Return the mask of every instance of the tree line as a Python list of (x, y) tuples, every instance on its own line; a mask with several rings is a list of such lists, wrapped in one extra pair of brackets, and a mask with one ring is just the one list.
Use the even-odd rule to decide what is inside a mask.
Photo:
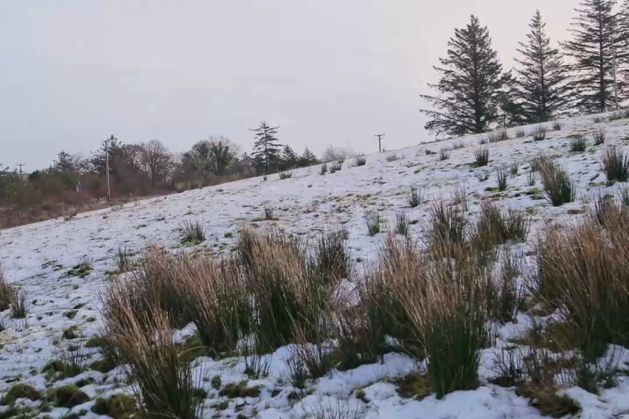
[(592, 113), (618, 109), (629, 97), (629, 0), (624, 0), (620, 8), (616, 0), (584, 0), (577, 9), (570, 30), (572, 38), (553, 47), (540, 11), (536, 11), (531, 20), (525, 40), (519, 43), (515, 70), (504, 71), (492, 44), (488, 28), (482, 25), (476, 16), (472, 16), (466, 27), (457, 29), (448, 43), (447, 55), (434, 67), (439, 74), (439, 81), (428, 86), (436, 93), (420, 95), (432, 108), (420, 110), (430, 118), (425, 128), (438, 134), (457, 135), (481, 133), (498, 126), (511, 126), (527, 123), (543, 122), (572, 111)]
[(107, 196), (106, 172), (109, 168), (111, 196), (114, 200), (173, 192), (217, 184), (233, 180), (303, 167), (319, 163), (319, 158), (307, 148), (300, 155), (288, 145), (282, 145), (277, 137), (279, 127), (263, 122), (253, 130), (254, 145), (251, 153), (241, 153), (240, 147), (225, 137), (215, 136), (197, 142), (187, 151), (177, 154), (170, 151), (164, 144), (157, 140), (139, 143), (125, 143), (112, 135), (101, 143), (99, 148), (86, 158), (72, 155), (65, 151), (60, 151), (48, 169), (34, 171), (28, 174), (23, 174), (0, 165), (0, 227), (57, 216), (68, 209), (91, 205)]

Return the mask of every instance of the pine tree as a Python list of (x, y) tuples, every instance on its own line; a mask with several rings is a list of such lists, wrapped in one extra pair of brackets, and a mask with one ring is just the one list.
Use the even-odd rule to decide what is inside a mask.
[[(615, 0), (583, 0), (580, 8), (575, 9), (578, 15), (574, 20), (572, 32), (574, 39), (564, 44), (566, 54), (574, 60), (573, 67), (575, 87), (578, 93), (577, 106), (587, 112), (603, 112), (617, 105), (621, 98), (616, 99), (616, 95), (621, 93), (622, 84), (615, 85), (615, 66), (618, 60), (614, 57), (621, 49), (622, 34), (618, 29), (617, 17), (614, 12)], [(617, 82), (621, 81), (616, 76)]]
[(432, 118), (425, 126), (429, 130), (454, 135), (462, 135), (468, 133), (481, 133), (487, 130), (491, 124), (497, 120), (502, 88), (507, 80), (497, 57), (496, 51), (492, 49), (491, 39), (487, 28), (481, 26), (477, 17), (471, 15), (471, 22), (464, 28), (455, 30), (455, 36), (448, 41), (447, 58), (440, 58), (441, 66), (434, 67), (441, 75), (439, 82), (428, 86), (439, 91), (439, 96), (420, 95), (438, 110), (421, 109), (421, 112)]
[(72, 157), (68, 152), (62, 151), (58, 153), (57, 158), (53, 163), (52, 169), (57, 172), (64, 173), (75, 173), (78, 169), (77, 165), (76, 158)]
[(629, 0), (625, 0), (622, 5), (618, 18), (621, 36), (620, 48), (616, 50), (617, 54), (617, 60), (619, 64), (619, 76), (623, 82), (624, 88), (624, 97), (629, 99)]
[(518, 52), (522, 55), (522, 59), (515, 59), (519, 66), (516, 70), (518, 74), (516, 81), (517, 90), (516, 97), (519, 102), (524, 118), (524, 122), (534, 123), (547, 121), (560, 112), (570, 103), (570, 88), (562, 57), (558, 49), (551, 47), (550, 41), (545, 29), (546, 24), (542, 20), (541, 13), (537, 10), (529, 25), (530, 31), (527, 35), (527, 43), (521, 43)]
[(295, 152), (289, 145), (285, 145), (282, 150), (281, 158), (282, 162), (282, 169), (289, 169), (297, 166), (299, 158)]
[(263, 170), (263, 174), (268, 174), (270, 170), (275, 169), (280, 159), (280, 153), (281, 145), (277, 142), (279, 141), (275, 136), (278, 131), (279, 126), (273, 127), (269, 126), (267, 122), (261, 122), (259, 127), (255, 129), (251, 129), (255, 134), (254, 150), (252, 154), (256, 167)]
[(307, 166), (319, 163), (319, 160), (315, 154), (307, 148), (306, 147), (302, 155), (300, 156), (299, 161), (300, 166)]

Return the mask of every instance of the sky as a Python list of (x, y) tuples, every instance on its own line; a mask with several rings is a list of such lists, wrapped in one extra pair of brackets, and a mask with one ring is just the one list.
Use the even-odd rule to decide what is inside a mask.
[(448, 39), (475, 14), (488, 28), (505, 69), (512, 68), (518, 42), (524, 41), (532, 14), (539, 8), (554, 41), (566, 39), (578, 0), (439, 0), (0, 0), (0, 164), (11, 167), (24, 162), (26, 171), (48, 167), (60, 150), (86, 156), (111, 134), (128, 143), (158, 139), (174, 152), (186, 151), (194, 143), (215, 134), (227, 137), (249, 152), (253, 143), (251, 130), (263, 121), (280, 126), (278, 138), (301, 153), (306, 146), (319, 155), (329, 144), (362, 153), (377, 152), (376, 134), (384, 132), (383, 147), (393, 150), (433, 138), (423, 127), (427, 119), (418, 111), (424, 104), (418, 94), (431, 92), (426, 85), (438, 77), (432, 67), (446, 52)]

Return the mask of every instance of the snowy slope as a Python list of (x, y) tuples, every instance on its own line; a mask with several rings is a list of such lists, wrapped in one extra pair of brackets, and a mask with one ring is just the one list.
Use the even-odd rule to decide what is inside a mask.
[[(13, 320), (7, 312), (0, 314), (6, 329), (0, 333), (0, 396), (16, 381), (26, 382), (41, 390), (52, 387), (40, 370), (69, 346), (85, 340), (102, 330), (99, 293), (107, 286), (110, 271), (116, 270), (116, 250), (126, 248), (138, 254), (148, 245), (157, 244), (180, 251), (178, 226), (185, 220), (199, 221), (206, 229), (206, 247), (216, 253), (230, 251), (240, 226), (255, 224), (307, 236), (341, 225), (348, 231), (352, 258), (360, 260), (358, 271), (376, 259), (384, 234), (368, 237), (364, 218), (366, 213), (377, 210), (392, 230), (397, 212), (405, 211), (409, 220), (418, 221), (410, 226), (412, 236), (418, 236), (427, 226), (426, 220), (431, 203), (451, 199), (456, 190), (466, 190), (471, 218), (479, 211), (478, 201), (492, 196), (501, 207), (526, 209), (533, 221), (530, 239), (552, 222), (575, 223), (590, 197), (603, 191), (616, 195), (619, 186), (606, 187), (600, 161), (606, 146), (617, 145), (629, 153), (629, 119), (595, 124), (593, 115), (561, 121), (562, 129), (554, 132), (549, 122), (547, 139), (535, 142), (530, 135), (515, 139), (515, 129), (510, 129), (511, 140), (483, 145), (491, 150), (488, 167), (473, 168), (474, 152), (487, 135), (471, 136), (368, 156), (366, 166), (353, 166), (353, 159), (346, 160), (340, 173), (321, 175), (319, 166), (295, 170), (291, 178), (280, 180), (277, 175), (251, 179), (132, 203), (119, 207), (81, 214), (68, 221), (58, 219), (1, 231), (0, 236), (0, 263), (4, 268), (6, 278), (26, 293), (30, 308), (26, 320)], [(431, 396), (419, 402), (399, 397), (389, 379), (408, 374), (418, 366), (408, 357), (390, 353), (382, 365), (363, 366), (350, 372), (336, 372), (312, 384), (312, 394), (296, 402), (289, 402), (290, 385), (282, 383), (289, 348), (282, 348), (273, 355), (270, 376), (259, 383), (263, 388), (260, 398), (247, 400), (240, 413), (268, 418), (313, 416), (326, 406), (367, 417), (459, 417), (474, 418), (539, 417), (539, 413), (511, 390), (487, 384), (476, 390), (451, 394), (441, 401)], [(576, 202), (554, 208), (544, 199), (539, 179), (534, 187), (528, 185), (529, 159), (544, 151), (568, 171), (578, 188)], [(582, 404), (584, 417), (629, 417), (629, 380), (621, 378), (617, 387), (596, 396), (574, 388), (567, 392)], [(91, 397), (121, 391), (130, 392), (121, 368), (107, 375), (91, 371), (66, 380), (73, 383), (89, 376), (96, 380), (82, 389)], [(194, 372), (207, 378), (220, 373), (223, 383), (237, 382), (245, 378), (242, 360), (220, 360), (199, 359)], [(519, 175), (510, 178), (505, 195), (492, 190), (496, 187), (495, 168), (519, 164)], [(69, 269), (86, 258), (95, 268), (85, 279), (67, 275)], [(411, 210), (405, 200), (411, 186), (421, 189), (427, 202)], [(570, 135), (581, 134), (588, 140), (588, 149), (582, 153), (569, 152)], [(517, 335), (527, 329), (526, 317), (517, 323), (503, 327), (502, 337)], [(491, 377), (492, 349), (482, 355), (481, 377)], [(593, 133), (603, 126), (607, 133), (606, 145), (593, 147)], [(81, 339), (62, 339), (64, 330), (77, 325)], [(273, 208), (277, 221), (260, 221), (265, 205)], [(441, 148), (450, 148), (450, 158), (439, 162), (438, 153)], [(355, 390), (363, 388), (368, 404), (355, 398)], [(60, 418), (69, 410), (57, 408), (46, 414)], [(207, 400), (206, 416), (213, 416), (213, 400)], [(88, 410), (92, 402), (73, 408), (73, 412)], [(236, 415), (233, 402), (223, 415)], [(98, 359), (97, 349), (83, 350)], [(272, 389), (282, 390), (272, 398)], [(533, 126), (523, 128), (532, 133)]]

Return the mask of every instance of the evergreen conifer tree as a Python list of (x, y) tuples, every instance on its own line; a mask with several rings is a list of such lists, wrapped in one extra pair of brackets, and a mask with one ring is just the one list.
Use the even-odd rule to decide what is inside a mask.
[(519, 64), (517, 69), (516, 88), (516, 97), (521, 109), (524, 118), (523, 122), (534, 123), (547, 121), (565, 109), (570, 100), (570, 90), (567, 73), (559, 50), (551, 46), (540, 11), (536, 11), (529, 26), (531, 31), (527, 34), (527, 43), (521, 43), (518, 52), (523, 56), (515, 61)]
[(279, 164), (281, 147), (276, 136), (279, 126), (272, 127), (266, 122), (261, 122), (258, 128), (250, 130), (255, 133), (254, 151), (253, 149), (252, 155), (254, 163), (257, 168), (262, 170), (264, 174), (268, 174), (270, 170), (276, 169), (278, 162)]
[(471, 21), (465, 28), (455, 29), (455, 35), (449, 40), (447, 58), (440, 58), (440, 66), (433, 67), (441, 74), (440, 80), (435, 84), (428, 85), (439, 92), (437, 96), (425, 95), (420, 96), (433, 105), (432, 110), (422, 109), (421, 111), (432, 119), (425, 125), (427, 130), (454, 135), (462, 135), (468, 133), (481, 133), (487, 130), (492, 123), (498, 120), (498, 110), (503, 96), (501, 92), (507, 80), (508, 75), (503, 74), (502, 67), (493, 48), (488, 29), (482, 26), (476, 16), (471, 16)]
[(563, 44), (566, 54), (574, 60), (573, 65), (574, 81), (578, 96), (577, 106), (581, 109), (588, 112), (603, 112), (609, 109), (613, 109), (621, 101), (622, 81), (617, 70), (621, 62), (620, 58), (623, 54), (621, 50), (622, 33), (619, 29), (617, 16), (614, 12), (615, 0), (582, 0), (581, 6), (575, 10), (579, 15), (574, 19), (572, 32), (574, 39)]

